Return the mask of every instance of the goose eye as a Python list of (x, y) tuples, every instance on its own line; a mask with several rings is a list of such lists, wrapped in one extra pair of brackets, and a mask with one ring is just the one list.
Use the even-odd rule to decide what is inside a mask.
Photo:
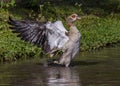
[(75, 18), (77, 16), (73, 15), (72, 14), (72, 18)]

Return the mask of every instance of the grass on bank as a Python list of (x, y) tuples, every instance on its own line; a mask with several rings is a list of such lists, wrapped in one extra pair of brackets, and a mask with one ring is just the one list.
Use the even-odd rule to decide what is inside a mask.
[[(109, 45), (113, 43), (116, 43), (120, 41), (120, 23), (119, 19), (110, 17), (106, 18), (100, 18), (96, 16), (92, 15), (86, 15), (88, 16), (83, 16), (81, 20), (76, 22), (75, 23), (78, 28), (80, 31), (82, 35), (81, 46), (81, 51), (91, 50), (98, 49), (107, 45)], [(32, 58), (36, 58), (41, 57), (41, 49), (36, 46), (34, 46), (30, 44), (20, 40), (20, 39), (16, 37), (16, 34), (13, 34), (9, 28), (8, 24), (7, 23), (9, 14), (10, 15), (14, 16), (18, 19), (21, 19), (22, 17), (22, 16), (18, 14), (18, 15), (13, 14), (8, 11), (4, 10), (0, 10), (0, 62), (9, 61), (15, 61), (19, 59), (27, 59), (31, 57)], [(61, 15), (65, 15), (70, 14), (68, 11), (67, 14), (65, 10), (61, 10), (63, 11), (61, 12), (58, 10), (57, 11), (58, 13), (63, 13)], [(63, 17), (59, 19), (62, 19), (64, 23), (65, 22)], [(61, 16), (59, 14), (58, 17), (60, 17)], [(51, 17), (52, 19), (49, 20), (53, 20), (53, 18)], [(76, 9), (74, 8), (73, 8), (74, 10)], [(49, 14), (52, 15), (52, 14), (53, 13)], [(76, 11), (77, 13), (77, 10)]]
[(120, 42), (120, 23), (119, 19), (104, 18), (100, 19), (102, 18), (98, 18), (93, 16), (88, 16), (82, 20), (81, 21), (77, 23), (78, 27), (82, 34), (81, 49), (81, 51), (90, 50), (99, 49), (99, 48), (111, 45), (111, 44)]

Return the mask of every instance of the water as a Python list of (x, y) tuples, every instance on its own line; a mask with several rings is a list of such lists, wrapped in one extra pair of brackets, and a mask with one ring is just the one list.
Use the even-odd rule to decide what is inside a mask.
[(76, 59), (72, 62), (71, 67), (66, 68), (64, 67), (58, 67), (54, 66), (44, 67), (40, 64), (38, 62), (30, 61), (26, 61), (12, 64), (8, 64), (0, 65), (0, 86), (120, 86), (120, 46), (116, 46), (118, 47), (106, 48), (101, 50), (89, 52), (83, 52), (78, 55)]

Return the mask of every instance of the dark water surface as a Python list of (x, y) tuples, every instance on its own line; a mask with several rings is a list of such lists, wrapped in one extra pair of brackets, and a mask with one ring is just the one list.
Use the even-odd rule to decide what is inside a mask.
[(36, 62), (30, 61), (26, 61), (12, 64), (8, 64), (0, 65), (0, 86), (120, 86), (120, 46), (116, 46), (118, 47), (107, 48), (102, 50), (89, 52), (80, 53), (77, 57), (77, 59), (72, 62), (71, 67), (67, 68), (63, 67), (56, 67), (54, 66), (44, 67)]

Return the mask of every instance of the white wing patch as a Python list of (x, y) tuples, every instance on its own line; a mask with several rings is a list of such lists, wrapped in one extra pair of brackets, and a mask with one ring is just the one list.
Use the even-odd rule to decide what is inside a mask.
[(48, 33), (48, 42), (50, 46), (50, 48), (51, 50), (55, 48), (62, 48), (64, 45), (69, 39), (66, 35), (65, 32), (68, 32), (63, 25), (61, 21), (57, 21), (53, 23), (49, 22), (46, 24), (46, 28), (49, 30)]

